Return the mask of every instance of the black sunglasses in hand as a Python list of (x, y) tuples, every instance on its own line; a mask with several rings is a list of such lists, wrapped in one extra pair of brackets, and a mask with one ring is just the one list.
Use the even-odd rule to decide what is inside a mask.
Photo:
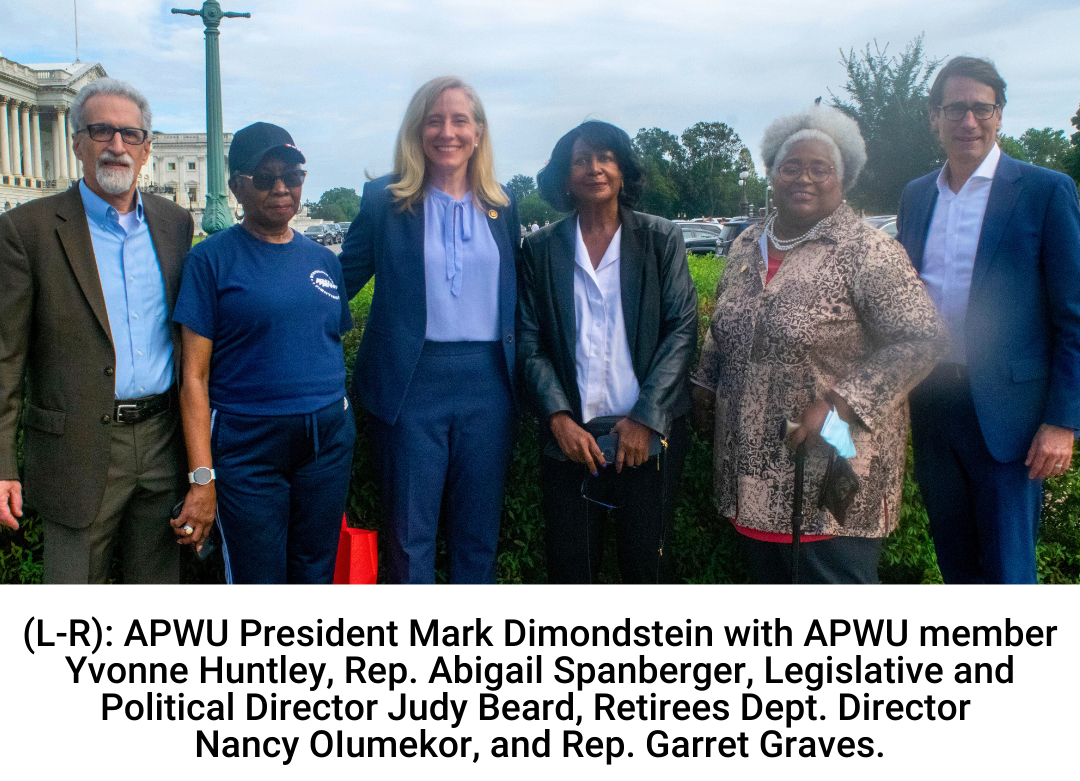
[(285, 172), (279, 175), (265, 172), (258, 172), (254, 174), (235, 174), (235, 176), (249, 179), (256, 190), (265, 192), (273, 188), (277, 180), (281, 180), (288, 189), (302, 187), (306, 177), (307, 171), (298, 169)]

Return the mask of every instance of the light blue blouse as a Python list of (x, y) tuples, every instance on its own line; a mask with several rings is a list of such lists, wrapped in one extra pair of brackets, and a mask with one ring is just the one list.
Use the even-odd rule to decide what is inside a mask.
[(499, 317), (499, 277), (500, 255), (491, 231), (486, 213), (477, 207), (470, 192), (460, 201), (433, 187), (429, 187), (424, 199), (424, 253), (427, 320), (425, 338), (432, 341), (496, 341), (500, 340)]

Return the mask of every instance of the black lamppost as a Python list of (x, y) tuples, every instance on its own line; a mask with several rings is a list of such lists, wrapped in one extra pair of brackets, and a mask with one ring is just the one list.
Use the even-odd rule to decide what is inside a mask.
[(746, 184), (749, 177), (749, 171), (746, 165), (743, 165), (739, 174), (739, 181), (741, 193), (739, 208), (740, 213), (749, 218), (749, 205), (746, 192)]

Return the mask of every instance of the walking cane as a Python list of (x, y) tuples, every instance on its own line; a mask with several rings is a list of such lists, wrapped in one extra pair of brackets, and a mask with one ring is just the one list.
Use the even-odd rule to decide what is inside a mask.
[(792, 516), (792, 549), (791, 580), (792, 584), (797, 584), (799, 579), (799, 559), (802, 521), (803, 521), (803, 511), (804, 468), (806, 453), (805, 442), (798, 444), (795, 454), (794, 489), (794, 500)]

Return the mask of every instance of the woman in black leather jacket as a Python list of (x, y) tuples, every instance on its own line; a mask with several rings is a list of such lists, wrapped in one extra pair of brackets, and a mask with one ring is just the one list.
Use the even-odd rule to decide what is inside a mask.
[(619, 567), (623, 582), (662, 582), (667, 579), (664, 539), (687, 446), (687, 416), (690, 406), (688, 373), (697, 341), (696, 292), (689, 273), (681, 230), (668, 220), (631, 211), (645, 179), (625, 132), (607, 123), (588, 121), (568, 133), (556, 145), (548, 165), (537, 176), (541, 196), (558, 210), (572, 212), (566, 218), (527, 237), (518, 291), (518, 364), (526, 390), (541, 420), (541, 465), (546, 525), (549, 580), (562, 583), (592, 583), (599, 571), (607, 510), (614, 509)]

